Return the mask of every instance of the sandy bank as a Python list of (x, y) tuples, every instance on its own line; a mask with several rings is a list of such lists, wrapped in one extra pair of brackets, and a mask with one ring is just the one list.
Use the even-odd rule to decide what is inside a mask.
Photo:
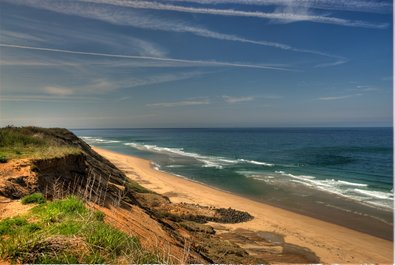
[(116, 153), (95, 147), (94, 150), (112, 162), (129, 177), (149, 189), (167, 196), (174, 202), (185, 202), (220, 207), (229, 207), (248, 212), (255, 217), (252, 221), (237, 224), (225, 225), (232, 228), (242, 228), (257, 231), (267, 231), (279, 233), (285, 236), (285, 240), (290, 243), (309, 248), (318, 255), (323, 263), (393, 263), (393, 242), (382, 239), (343, 227), (257, 202), (169, 174), (152, 169), (150, 161), (131, 156)]

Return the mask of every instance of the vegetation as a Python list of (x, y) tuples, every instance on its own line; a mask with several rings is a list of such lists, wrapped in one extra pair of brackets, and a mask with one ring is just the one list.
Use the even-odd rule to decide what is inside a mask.
[(17, 158), (45, 158), (60, 157), (66, 154), (77, 154), (81, 152), (79, 148), (68, 145), (63, 145), (55, 141), (49, 137), (45, 137), (48, 133), (52, 133), (55, 135), (57, 129), (46, 129), (34, 127), (15, 127), (7, 126), (9, 127), (0, 128), (0, 163), (5, 163), (9, 160)]
[(39, 204), (45, 203), (46, 200), (42, 193), (35, 193), (34, 194), (28, 195), (22, 198), (21, 203), (22, 201), (22, 204), (38, 203)]
[(40, 204), (34, 207), (27, 215), (10, 218), (0, 221), (0, 258), (15, 263), (119, 263), (127, 261), (129, 263), (159, 263), (158, 258), (154, 253), (144, 250), (140, 244), (138, 238), (130, 236), (103, 222), (105, 214), (87, 209), (82, 201), (75, 197), (68, 198)]

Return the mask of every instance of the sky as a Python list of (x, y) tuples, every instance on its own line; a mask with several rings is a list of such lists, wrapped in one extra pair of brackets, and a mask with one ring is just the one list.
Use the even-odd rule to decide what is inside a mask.
[(235, 127), (303, 127), (392, 126), (393, 116), (393, 73), (392, 69), (393, 13), (392, 1), (374, 0), (149, 0), (0, 0), (0, 126), (13, 125), (17, 126), (32, 125), (47, 127), (86, 128)]

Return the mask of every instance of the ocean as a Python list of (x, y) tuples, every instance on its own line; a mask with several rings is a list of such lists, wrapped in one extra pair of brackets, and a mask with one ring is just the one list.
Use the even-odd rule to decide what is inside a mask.
[(392, 238), (393, 224), (393, 137), (392, 128), (240, 128), (236, 129), (91, 129), (71, 130), (89, 144), (98, 147), (151, 160), (155, 168), (179, 176), (262, 202), (365, 232), (388, 239)]

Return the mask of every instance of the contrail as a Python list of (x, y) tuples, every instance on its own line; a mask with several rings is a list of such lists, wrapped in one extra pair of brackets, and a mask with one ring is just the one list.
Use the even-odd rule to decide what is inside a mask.
[(264, 12), (256, 11), (245, 11), (230, 9), (199, 8), (175, 5), (158, 3), (159, 2), (152, 2), (140, 0), (139, 1), (133, 0), (126, 1), (122, 0), (80, 0), (84, 2), (107, 4), (117, 6), (128, 7), (138, 9), (147, 9), (171, 11), (187, 13), (205, 14), (225, 16), (248, 17), (252, 17), (264, 19), (270, 19), (293, 22), (302, 21), (307, 21), (317, 23), (331, 24), (336, 25), (354, 27), (372, 28), (383, 29), (387, 28), (389, 25), (384, 23), (380, 24), (376, 24), (358, 20), (351, 20), (334, 17), (314, 15), (291, 13)]
[(17, 45), (0, 43), (0, 47), (22, 49), (44, 51), (61, 53), (70, 54), (75, 54), (92, 56), (96, 56), (113, 58), (134, 59), (151, 60), (171, 62), (186, 63), (200, 65), (218, 66), (233, 67), (247, 68), (264, 69), (274, 70), (289, 71), (295, 71), (291, 69), (267, 65), (259, 65), (239, 63), (235, 63), (214, 61), (192, 60), (184, 59), (168, 58), (145, 56), (123, 55), (117, 54), (113, 54), (90, 52), (77, 51), (69, 50), (59, 49), (40, 47)]
[(230, 4), (251, 5), (259, 5), (268, 6), (272, 5), (277, 6), (284, 6), (293, 5), (295, 6), (315, 9), (332, 10), (349, 11), (356, 12), (379, 13), (391, 13), (392, 9), (392, 3), (390, 2), (365, 0), (295, 0), (228, 0), (170, 0), (170, 2), (191, 3), (195, 3), (205, 5)]

